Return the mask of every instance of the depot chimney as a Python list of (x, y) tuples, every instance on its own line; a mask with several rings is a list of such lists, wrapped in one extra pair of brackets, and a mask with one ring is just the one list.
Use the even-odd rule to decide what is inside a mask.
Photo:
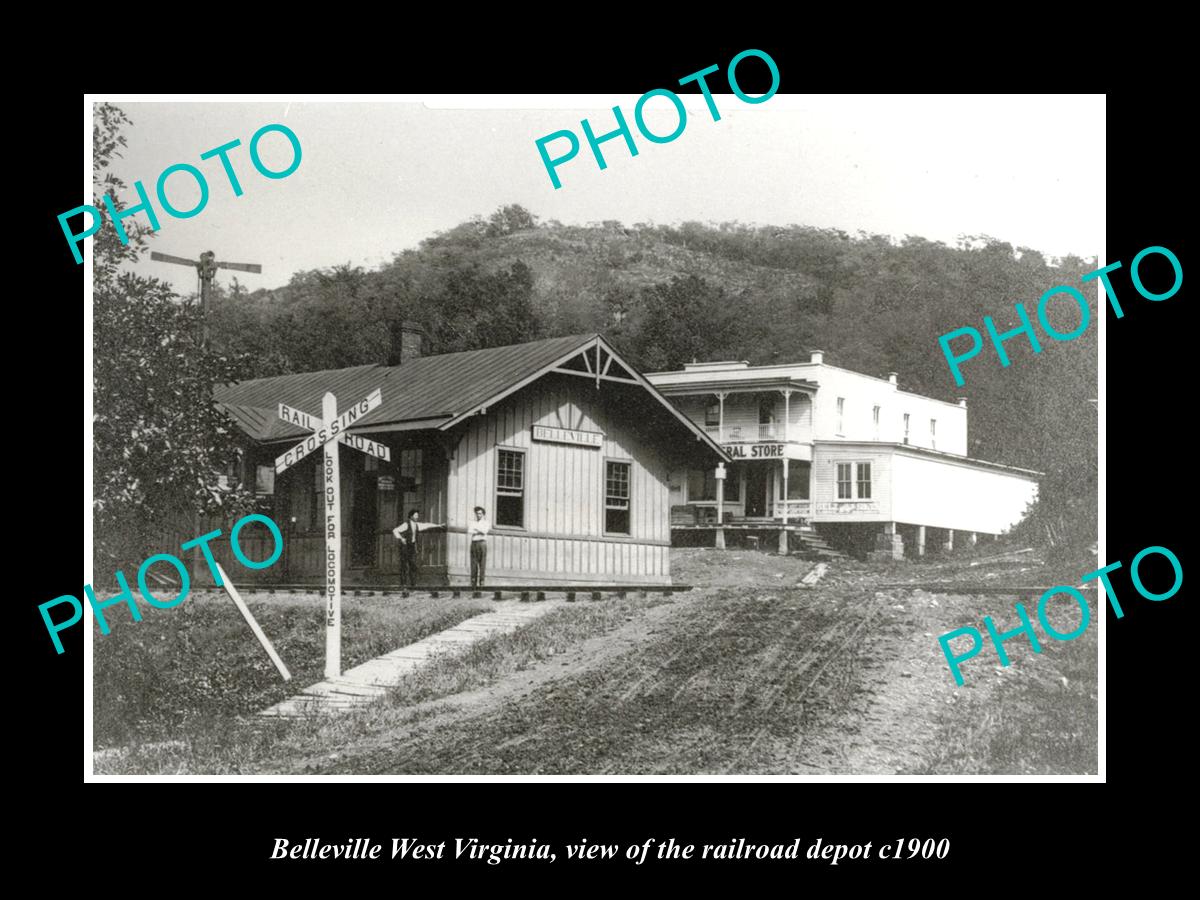
[(424, 349), (425, 337), (424, 331), (418, 323), (410, 320), (404, 320), (399, 326), (393, 328), (391, 352), (387, 364), (392, 366), (399, 365), (421, 357)]
[(812, 350), (811, 353), (811, 364), (823, 364), (823, 351), (819, 350)]

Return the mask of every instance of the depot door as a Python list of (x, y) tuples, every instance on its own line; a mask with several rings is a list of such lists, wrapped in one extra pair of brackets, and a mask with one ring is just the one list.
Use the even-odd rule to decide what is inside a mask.
[(746, 468), (746, 485), (745, 516), (750, 517), (763, 517), (767, 515), (767, 493), (770, 482), (768, 465), (760, 464), (750, 464)]
[(373, 567), (376, 563), (377, 535), (379, 531), (377, 491), (378, 487), (376, 473), (355, 469), (352, 501), (350, 531), (350, 565), (354, 567)]

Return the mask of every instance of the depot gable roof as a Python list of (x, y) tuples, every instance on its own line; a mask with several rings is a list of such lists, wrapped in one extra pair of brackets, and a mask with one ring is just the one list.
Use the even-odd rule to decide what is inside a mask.
[(341, 411), (380, 388), (383, 404), (357, 420), (352, 432), (438, 429), (444, 431), (549, 373), (557, 371), (602, 380), (639, 385), (655, 397), (674, 419), (725, 460), (725, 452), (618, 355), (599, 334), (587, 334), (553, 338), (514, 345), (423, 357), (396, 366), (370, 365), (249, 380), (216, 388), (215, 398), (246, 434), (261, 442), (296, 440), (311, 432), (277, 417), (279, 403), (320, 418), (323, 394), (333, 391)]

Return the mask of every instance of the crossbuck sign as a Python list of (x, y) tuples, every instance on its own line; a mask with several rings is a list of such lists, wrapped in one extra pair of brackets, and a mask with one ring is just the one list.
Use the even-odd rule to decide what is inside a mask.
[(281, 473), (320, 448), (324, 448), (324, 491), (326, 548), (325, 579), (326, 613), (326, 655), (325, 678), (335, 678), (341, 675), (340, 651), (341, 615), (341, 541), (340, 486), (338, 447), (340, 443), (385, 461), (390, 461), (390, 451), (388, 447), (357, 435), (349, 434), (346, 429), (382, 403), (381, 390), (376, 390), (338, 416), (336, 397), (330, 391), (324, 394), (321, 420), (280, 403), (278, 410), (279, 419), (308, 429), (314, 432), (275, 460), (275, 471)]

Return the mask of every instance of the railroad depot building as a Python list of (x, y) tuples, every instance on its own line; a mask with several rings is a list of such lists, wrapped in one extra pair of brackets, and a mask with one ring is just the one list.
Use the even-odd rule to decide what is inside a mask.
[[(420, 355), (420, 341), (406, 334), (399, 366), (372, 365), (251, 380), (219, 388), (215, 397), (246, 437), (242, 479), (254, 483), (265, 508), (284, 533), (283, 558), (269, 569), (246, 575), (288, 583), (320, 582), (324, 561), (322, 452), (317, 452), (278, 475), (273, 461), (312, 432), (280, 419), (279, 404), (319, 418), (325, 392), (336, 394), (339, 412), (379, 389), (383, 401), (347, 430), (389, 448), (390, 461), (363, 452), (340, 452), (343, 581), (347, 584), (393, 582), (400, 571), (399, 543), (391, 533), (411, 508), (420, 511), (422, 521), (447, 524), (450, 529), (424, 532), (420, 552), (424, 584), (464, 583), (469, 576), (468, 526), (475, 506), (484, 506), (493, 528), (489, 538), (487, 584), (670, 584), (668, 472), (689, 469), (708, 471), (729, 459), (719, 445), (619, 357), (602, 337), (593, 334), (549, 339), (524, 344), (434, 356)], [(242, 541), (252, 559), (268, 556), (271, 548)], [(218, 560), (228, 555), (227, 535), (212, 544)]]
[(1037, 493), (1037, 472), (967, 457), (967, 400), (951, 403), (899, 390), (897, 373), (879, 378), (826, 364), (819, 350), (805, 363), (752, 367), (745, 361), (692, 363), (677, 371), (650, 373), (645, 377), (723, 448), (733, 462), (726, 474), (720, 510), (715, 472), (697, 467), (680, 467), (671, 472), (669, 489), (674, 533), (719, 531), (722, 543), (726, 530), (755, 529), (778, 535), (782, 548), (790, 531), (792, 544), (814, 534), (844, 549), (894, 558), (925, 553), (927, 544), (938, 550), (952, 549), (955, 541), (1000, 534), (1018, 522)]

